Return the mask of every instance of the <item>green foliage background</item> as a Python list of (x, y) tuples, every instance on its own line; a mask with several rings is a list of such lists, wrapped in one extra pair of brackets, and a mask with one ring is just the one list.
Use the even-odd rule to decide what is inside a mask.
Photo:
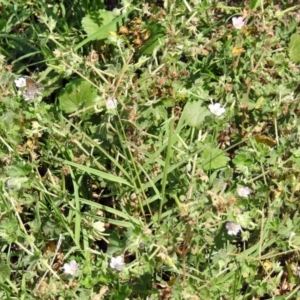
[[(0, 0), (0, 157), (1, 161), (0, 192), (0, 299), (299, 299), (299, 261), (298, 252), (300, 245), (299, 186), (299, 51), (300, 45), (298, 4), (287, 1), (145, 1), (133, 0), (111, 1), (18, 1)], [(44, 92), (27, 102), (13, 80), (27, 76), (44, 85)], [(111, 257), (124, 257), (125, 266), (120, 272), (110, 267)], [(64, 273), (64, 265), (74, 259), (79, 267), (73, 276)], [(215, 116), (208, 106), (219, 102), (226, 110), (222, 116)], [(226, 227), (228, 221), (240, 225), (242, 230), (236, 235), (230, 235)], [(243, 16), (245, 23), (242, 29), (235, 29), (231, 17)], [(108, 110), (105, 102), (110, 98), (117, 99), (117, 108)], [(246, 186), (252, 191), (248, 197), (242, 197), (238, 191)]]

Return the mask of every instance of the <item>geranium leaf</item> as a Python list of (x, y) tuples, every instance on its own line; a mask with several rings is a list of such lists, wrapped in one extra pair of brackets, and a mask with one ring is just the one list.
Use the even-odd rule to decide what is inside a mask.
[(186, 123), (192, 127), (199, 128), (203, 123), (206, 116), (210, 114), (209, 113), (207, 109), (203, 107), (202, 106), (200, 101), (191, 101), (193, 102), (188, 102), (185, 106), (183, 113)]
[(91, 106), (94, 102), (96, 98), (97, 94), (96, 89), (92, 85), (85, 81), (80, 79), (78, 79), (73, 81), (66, 85), (59, 97), (60, 106), (61, 110), (67, 113), (72, 113), (76, 111), (85, 107)]
[(300, 60), (300, 35), (296, 33), (291, 36), (291, 37), (288, 49), (289, 51), (289, 56), (293, 62), (298, 63)]

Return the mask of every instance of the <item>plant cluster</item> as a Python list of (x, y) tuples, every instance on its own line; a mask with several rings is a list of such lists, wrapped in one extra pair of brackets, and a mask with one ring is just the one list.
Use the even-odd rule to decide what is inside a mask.
[(298, 4), (287, 1), (217, 1), (213, 0), (153, 1), (128, 0), (114, 1), (22, 1), (0, 0), (1, 19), (0, 24), (0, 165), (0, 247), (0, 299), (300, 299), (299, 280), (300, 216), (298, 212), (300, 191), (299, 113), (300, 45)]

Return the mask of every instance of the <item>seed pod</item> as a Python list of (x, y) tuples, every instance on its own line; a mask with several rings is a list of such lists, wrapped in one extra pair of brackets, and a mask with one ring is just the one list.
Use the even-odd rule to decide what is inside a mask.
[(134, 44), (138, 46), (142, 44), (142, 42), (140, 38), (136, 38), (133, 42)]
[(129, 32), (128, 28), (124, 26), (122, 26), (119, 30), (119, 34), (122, 34), (127, 35)]

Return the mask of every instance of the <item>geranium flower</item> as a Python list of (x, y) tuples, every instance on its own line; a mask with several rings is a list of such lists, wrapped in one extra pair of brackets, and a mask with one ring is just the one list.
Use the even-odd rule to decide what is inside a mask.
[(241, 29), (245, 24), (244, 20), (243, 22), (243, 17), (233, 17), (232, 19), (232, 23), (235, 28), (237, 29)]
[(66, 263), (63, 265), (64, 273), (70, 275), (74, 275), (78, 269), (78, 265), (75, 260), (71, 260), (73, 261), (70, 261), (70, 263)]
[(226, 228), (229, 235), (236, 235), (240, 232), (238, 231), (241, 231), (241, 226), (238, 224), (236, 224), (232, 222), (227, 222), (226, 224)]
[(241, 187), (237, 190), (237, 194), (241, 197), (244, 198), (248, 198), (249, 194), (250, 196), (251, 190), (251, 189), (247, 187)]
[(106, 108), (109, 109), (116, 109), (117, 107), (117, 100), (114, 98), (109, 97), (106, 102)]
[(121, 256), (116, 256), (118, 257), (113, 257), (111, 258), (110, 267), (115, 270), (120, 271), (124, 268), (125, 264), (123, 260), (123, 257)]
[(220, 103), (216, 103), (214, 104), (210, 104), (208, 107), (211, 113), (217, 116), (221, 116), (224, 112), (225, 114), (225, 108), (220, 105)]

